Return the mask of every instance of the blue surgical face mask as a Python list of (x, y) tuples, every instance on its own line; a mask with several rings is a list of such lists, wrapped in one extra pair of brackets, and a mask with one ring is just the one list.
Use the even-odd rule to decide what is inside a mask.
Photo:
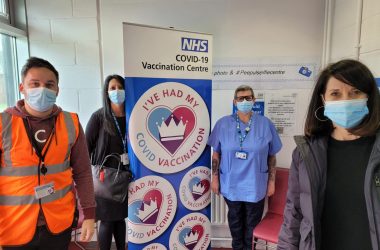
[(252, 101), (248, 101), (244, 99), (244, 100), (240, 102), (235, 102), (237, 103), (237, 107), (238, 111), (239, 111), (246, 114), (247, 113), (251, 111), (252, 111), (253, 106), (254, 102)]
[(39, 87), (37, 88), (30, 88), (25, 90), (25, 100), (28, 105), (34, 110), (41, 112), (44, 112), (50, 109), (55, 104), (57, 95), (57, 92), (43, 87)]
[(125, 91), (121, 89), (115, 89), (117, 90), (108, 91), (108, 95), (112, 103), (116, 104), (120, 104), (124, 103), (125, 99)]
[(324, 115), (337, 125), (344, 128), (352, 128), (360, 124), (360, 123), (369, 112), (367, 105), (367, 98), (363, 99), (344, 100), (340, 101), (326, 101), (324, 109)]

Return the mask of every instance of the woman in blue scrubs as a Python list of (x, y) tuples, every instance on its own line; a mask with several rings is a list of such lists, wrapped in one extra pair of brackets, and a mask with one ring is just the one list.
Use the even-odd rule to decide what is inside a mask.
[(252, 233), (254, 228), (260, 221), (263, 213), (265, 197), (273, 194), (275, 190), (275, 171), (276, 159), (275, 155), (280, 151), (282, 144), (273, 124), (269, 119), (263, 116), (254, 114), (252, 110), (255, 99), (253, 89), (245, 84), (236, 88), (233, 102), (238, 111), (234, 114), (223, 117), (218, 120), (209, 138), (208, 143), (213, 149), (212, 164), (212, 181), (211, 185), (214, 193), (223, 195), (228, 207), (228, 218), (229, 226), (232, 237), (232, 246), (234, 250), (243, 250), (252, 249)]

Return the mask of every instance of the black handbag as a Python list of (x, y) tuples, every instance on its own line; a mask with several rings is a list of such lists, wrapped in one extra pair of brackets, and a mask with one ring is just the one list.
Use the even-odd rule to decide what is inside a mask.
[[(101, 165), (92, 165), (92, 173), (94, 185), (95, 196), (101, 198), (118, 202), (123, 203), (128, 196), (128, 186), (132, 179), (132, 173), (129, 168), (127, 170), (123, 170), (122, 167), (120, 155), (116, 154), (110, 154), (105, 157)], [(115, 158), (118, 163), (118, 169), (104, 166), (108, 159)]]

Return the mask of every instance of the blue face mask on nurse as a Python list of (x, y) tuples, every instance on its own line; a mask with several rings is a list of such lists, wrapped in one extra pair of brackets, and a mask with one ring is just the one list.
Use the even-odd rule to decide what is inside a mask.
[(246, 114), (252, 111), (254, 103), (254, 97), (251, 95), (240, 95), (242, 96), (238, 96), (235, 98), (236, 102), (236, 107), (238, 111), (243, 113)]

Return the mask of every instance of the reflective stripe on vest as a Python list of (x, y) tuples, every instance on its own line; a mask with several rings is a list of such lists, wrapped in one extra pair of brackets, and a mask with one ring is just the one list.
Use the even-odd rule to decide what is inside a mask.
[(12, 116), (7, 113), (3, 112), (2, 114), (1, 112), (2, 129), (1, 133), (3, 150), (3, 154), (5, 166), (10, 166), (12, 165), (10, 155), (10, 151), (12, 147), (12, 140), (11, 135), (12, 137), (12, 130), (11, 117)]
[[(20, 205), (35, 204), (39, 204), (39, 200), (34, 197), (36, 196), (32, 195), (28, 195), (30, 196), (0, 196), (0, 205), (7, 205), (11, 206)], [(70, 185), (65, 188), (61, 190), (55, 190), (55, 192), (51, 195), (41, 198), (41, 204), (43, 204), (51, 202), (55, 200), (57, 200), (65, 196), (68, 192), (72, 190), (72, 186)]]
[[(31, 176), (38, 175), (38, 167), (39, 166), (35, 165), (33, 166), (13, 167), (12, 166), (4, 167), (0, 168), (0, 176)], [(70, 167), (70, 165), (69, 161), (65, 161), (64, 163), (51, 165), (49, 166), (49, 170), (47, 174), (54, 174), (65, 171), (66, 170)]]
[(63, 112), (65, 124), (68, 131), (69, 146), (66, 153), (65, 159), (69, 159), (68, 158), (70, 154), (71, 150), (70, 150), (74, 143), (76, 138), (75, 127), (73, 120), (70, 113), (68, 112)]

